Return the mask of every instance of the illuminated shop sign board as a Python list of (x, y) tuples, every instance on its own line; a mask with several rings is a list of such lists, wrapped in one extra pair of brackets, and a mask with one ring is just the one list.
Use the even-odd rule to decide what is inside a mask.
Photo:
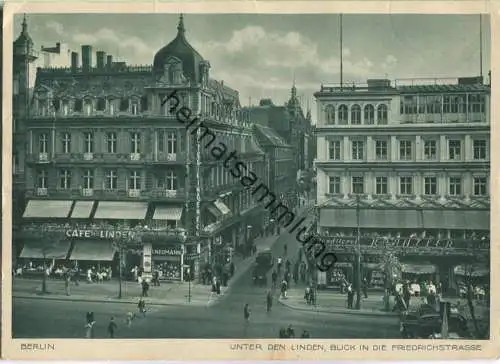
[[(456, 252), (472, 250), (473, 251), (490, 251), (490, 240), (484, 240), (447, 239), (423, 238), (393, 238), (378, 237), (374, 238), (360, 238), (360, 248), (363, 250), (376, 250), (385, 249), (425, 251)], [(357, 241), (356, 237), (321, 237), (320, 240), (324, 241), (327, 247), (333, 250), (343, 250), (352, 249), (357, 245)]]
[(153, 247), (152, 251), (152, 255), (155, 256), (178, 256), (182, 255), (182, 248), (180, 247)]
[(90, 238), (111, 239), (131, 239), (135, 237), (135, 231), (122, 231), (112, 230), (90, 229), (72, 229), (70, 230), (66, 230), (65, 233), (66, 237), (71, 238)]

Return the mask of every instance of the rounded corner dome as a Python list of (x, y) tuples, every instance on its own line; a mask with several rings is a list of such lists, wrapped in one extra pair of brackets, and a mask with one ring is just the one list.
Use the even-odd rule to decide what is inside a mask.
[(193, 80), (198, 80), (199, 72), (199, 64), (204, 61), (203, 57), (189, 44), (185, 37), (185, 31), (182, 14), (177, 28), (178, 32), (176, 38), (157, 52), (154, 57), (153, 64), (153, 72), (163, 72), (166, 63), (171, 59), (176, 59), (181, 62), (184, 75)]

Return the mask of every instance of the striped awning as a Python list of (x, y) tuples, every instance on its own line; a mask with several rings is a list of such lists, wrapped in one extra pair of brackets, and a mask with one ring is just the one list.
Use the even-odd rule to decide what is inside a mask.
[(67, 257), (70, 246), (70, 242), (66, 240), (51, 242), (40, 240), (33, 240), (25, 243), (22, 251), (19, 258), (28, 259), (66, 259)]
[(147, 212), (148, 204), (145, 202), (136, 202), (114, 201), (99, 201), (97, 209), (94, 218), (97, 219), (130, 220), (144, 220)]
[(465, 230), (463, 229), (472, 230), (490, 230), (490, 211), (486, 210), (469, 211), (456, 209), (458, 210), (423, 210), (423, 225), (425, 229), (454, 229)]
[(222, 214), (223, 215), (229, 214), (231, 211), (223, 201), (219, 199), (218, 199), (214, 201), (214, 204), (216, 207)]
[(437, 269), (436, 266), (429, 264), (402, 264), (401, 266), (401, 270), (403, 273), (418, 274), (432, 274), (436, 273)]
[(71, 218), (75, 218), (88, 219), (90, 216), (94, 203), (94, 201), (76, 201), (76, 202), (71, 215)]
[(418, 229), (422, 228), (421, 219), (418, 210), (370, 209), (359, 209), (359, 218), (358, 211), (354, 208), (341, 208), (337, 209), (329, 208), (325, 208), (320, 210), (320, 225), (326, 227), (349, 228), (356, 228), (359, 220), (359, 228), (395, 229), (399, 228), (404, 229)]
[(181, 220), (183, 209), (182, 207), (173, 207), (161, 206), (157, 206), (155, 209), (154, 215), (153, 216), (153, 220), (173, 220), (177, 221)]
[(95, 240), (97, 241), (87, 240), (80, 240), (74, 242), (73, 249), (69, 260), (90, 261), (112, 261), (115, 253), (115, 250), (112, 245), (110, 241), (103, 241)]
[(72, 200), (30, 200), (27, 205), (22, 218), (67, 218), (71, 208), (72, 204)]

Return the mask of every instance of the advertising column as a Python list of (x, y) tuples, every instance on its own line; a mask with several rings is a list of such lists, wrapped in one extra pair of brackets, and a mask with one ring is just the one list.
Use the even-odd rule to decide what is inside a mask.
[(151, 278), (152, 276), (152, 244), (148, 243), (144, 243), (143, 254), (143, 267), (144, 271), (143, 272), (143, 278)]

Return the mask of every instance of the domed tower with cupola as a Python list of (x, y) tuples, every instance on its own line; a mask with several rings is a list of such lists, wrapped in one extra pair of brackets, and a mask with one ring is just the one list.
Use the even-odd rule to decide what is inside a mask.
[(153, 72), (158, 82), (174, 86), (185, 85), (196, 86), (202, 84), (207, 84), (209, 73), (210, 64), (190, 45), (185, 36), (186, 31), (184, 24), (183, 15), (180, 15), (179, 23), (177, 29), (177, 36), (168, 44), (159, 50), (154, 57), (153, 66)]

